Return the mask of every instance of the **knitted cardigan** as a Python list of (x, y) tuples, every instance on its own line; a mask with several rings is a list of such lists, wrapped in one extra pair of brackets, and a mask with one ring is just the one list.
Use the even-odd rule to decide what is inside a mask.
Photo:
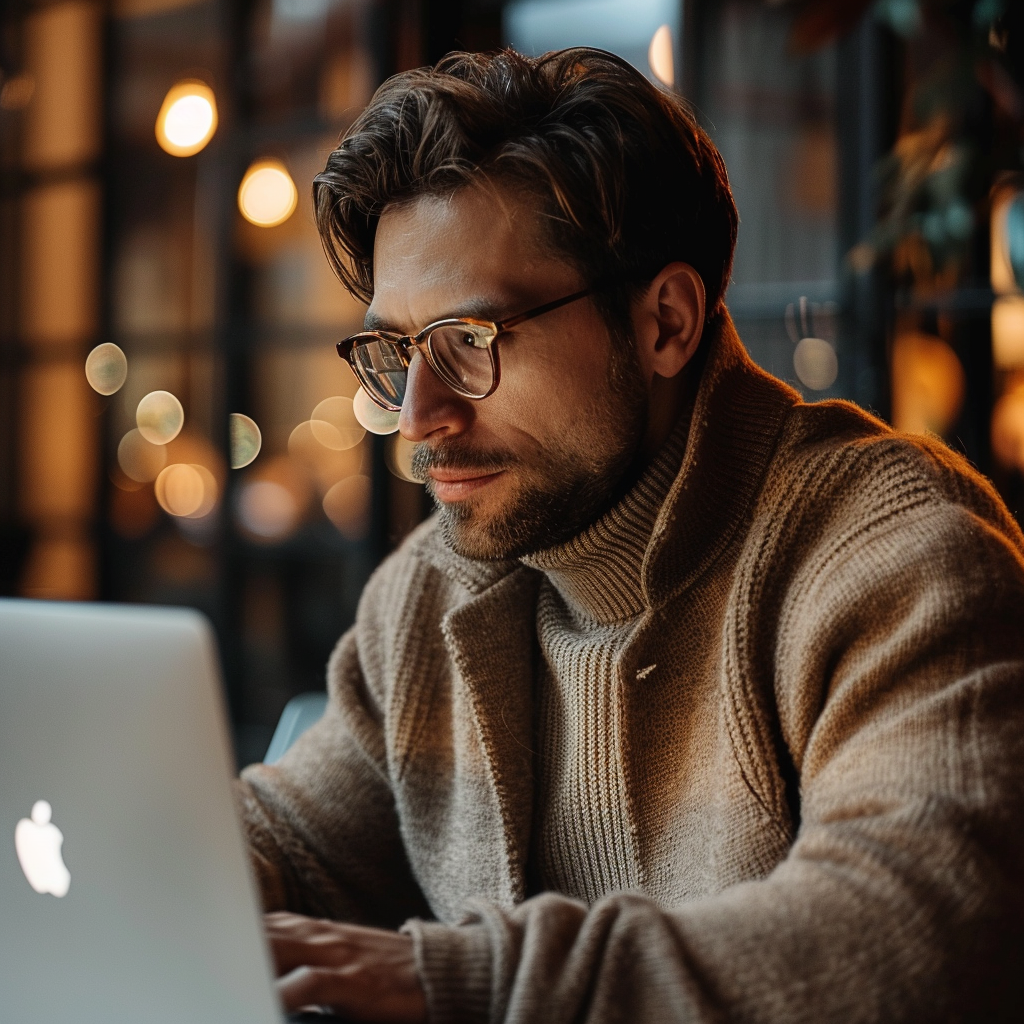
[(903, 437), (847, 402), (809, 403), (752, 364), (726, 317), (709, 349), (681, 468), (658, 517), (641, 565), (646, 611), (615, 663), (619, 732), (640, 885), (589, 905), (552, 892), (524, 899), (535, 789), (533, 747), (538, 571), (519, 564), (470, 562), (446, 549), (432, 520), (416, 531), (367, 584), (354, 627), (341, 638), (328, 666), (328, 712), (277, 765), (247, 767), (238, 790), (264, 905), (411, 932), (432, 1022), (896, 1022), (1021, 1020), (1024, 983), (1024, 538), (989, 484), (935, 439)]

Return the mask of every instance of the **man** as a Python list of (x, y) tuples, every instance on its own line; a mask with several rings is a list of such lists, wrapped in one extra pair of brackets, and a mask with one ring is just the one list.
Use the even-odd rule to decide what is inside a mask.
[(316, 1003), (372, 1021), (898, 1021), (1019, 1019), (1021, 992), (1024, 765), (1024, 538), (989, 484), (936, 440), (903, 438), (847, 402), (806, 403), (747, 358), (723, 303), (738, 222), (721, 159), (683, 104), (610, 55), (582, 48), (541, 57), (459, 55), (386, 83), (334, 152), (314, 188), (320, 231), (341, 280), (370, 304), (364, 332), (338, 346), (376, 402), (395, 411), (439, 512), (378, 569), (329, 664), (329, 710), (277, 766), (246, 769), (240, 791), (282, 996), (290, 1008)]

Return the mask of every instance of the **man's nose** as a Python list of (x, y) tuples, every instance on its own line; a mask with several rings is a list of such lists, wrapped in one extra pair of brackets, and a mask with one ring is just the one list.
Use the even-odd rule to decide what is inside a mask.
[(415, 352), (408, 368), (406, 389), (398, 424), (400, 433), (408, 440), (416, 442), (458, 434), (467, 429), (472, 419), (473, 413), (469, 400), (457, 394), (436, 375), (420, 352)]

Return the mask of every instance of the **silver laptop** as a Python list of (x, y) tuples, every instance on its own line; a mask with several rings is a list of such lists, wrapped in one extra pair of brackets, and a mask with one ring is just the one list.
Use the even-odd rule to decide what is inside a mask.
[(257, 900), (230, 787), (233, 768), (211, 632), (203, 617), (187, 610), (0, 600), (0, 1020), (14, 1024), (141, 1024), (280, 1024), (282, 1018), (273, 988)]

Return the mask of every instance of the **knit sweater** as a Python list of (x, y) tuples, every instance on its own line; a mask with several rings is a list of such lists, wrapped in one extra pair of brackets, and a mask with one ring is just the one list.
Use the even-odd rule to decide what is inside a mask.
[(253, 863), (267, 906), (409, 931), (432, 1022), (894, 1022), (1019, 1020), (1024, 991), (1024, 628), (1024, 538), (989, 484), (937, 441), (904, 437), (845, 402), (808, 403), (752, 364), (726, 318), (709, 345), (682, 464), (658, 515), (639, 570), (645, 609), (616, 661), (615, 688), (629, 828), (636, 846), (636, 885), (589, 904), (552, 891), (524, 899), (536, 790), (532, 763), (539, 570), (516, 563), (479, 563), (452, 554), (430, 521), (377, 570), (328, 666), (328, 710), (277, 765), (248, 767), (239, 788)]
[(592, 902), (613, 892), (634, 888), (640, 883), (636, 845), (630, 830), (619, 705), (615, 699), (619, 658), (645, 609), (640, 568), (659, 510), (680, 467), (688, 423), (687, 419), (678, 426), (636, 485), (617, 505), (574, 539), (521, 560), (524, 564), (543, 571), (537, 606), (537, 633), (541, 652), (538, 685), (536, 776), (537, 787), (531, 874), (540, 890), (551, 890)]

